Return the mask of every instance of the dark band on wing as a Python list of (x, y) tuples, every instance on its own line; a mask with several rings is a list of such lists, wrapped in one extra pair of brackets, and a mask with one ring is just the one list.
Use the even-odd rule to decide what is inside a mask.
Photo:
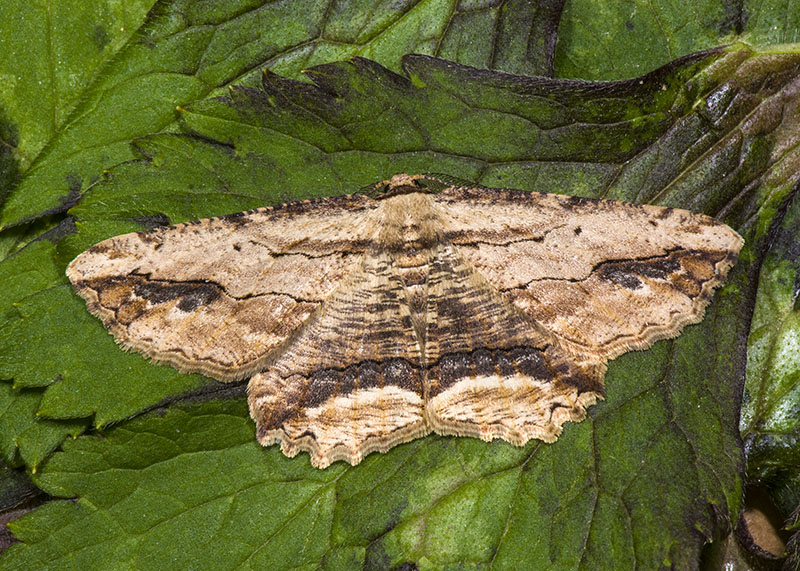
[(580, 392), (592, 391), (603, 394), (602, 375), (594, 368), (582, 368), (562, 355), (553, 345), (540, 348), (529, 346), (521, 346), (508, 349), (490, 349), (484, 348), (469, 352), (453, 353), (445, 355), (428, 368), (429, 399), (435, 397), (465, 379), (476, 379), (495, 376), (501, 378), (530, 377), (541, 383), (563, 383), (577, 387)]

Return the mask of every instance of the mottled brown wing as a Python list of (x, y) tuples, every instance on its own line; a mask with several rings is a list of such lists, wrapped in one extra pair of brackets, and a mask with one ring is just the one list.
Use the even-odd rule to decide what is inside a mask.
[(377, 227), (373, 215), (378, 204), (367, 197), (344, 197), (298, 202), (111, 238), (85, 251), (70, 264), (66, 272), (79, 294), (87, 300), (90, 311), (101, 319), (120, 344), (186, 372), (200, 372), (224, 381), (244, 378), (264, 367), (272, 352), (302, 325), (360, 261)]
[(658, 340), (676, 336), (684, 325), (699, 322), (715, 287), (722, 283), (729, 268), (734, 264), (743, 241), (735, 231), (707, 216), (677, 209), (500, 189), (449, 188), (433, 198), (445, 226), (444, 238), (455, 246), (462, 257), (517, 308), (553, 333), (571, 353), (588, 355), (602, 362), (632, 349), (645, 349)]
[(326, 301), (323, 307), (291, 341), (267, 370), (253, 376), (248, 387), (251, 414), (256, 422), (259, 441), (266, 446), (280, 441), (284, 454), (292, 457), (300, 450), (308, 451), (315, 466), (324, 467), (341, 458), (355, 465), (367, 454), (375, 450), (385, 451), (398, 444), (430, 432), (424, 416), (423, 368), (420, 345), (413, 328), (405, 287), (389, 254), (376, 250), (367, 253), (358, 269), (351, 273)]
[(435, 248), (428, 280), (428, 316), (426, 337), (427, 387), (426, 413), (436, 433), (478, 437), (484, 440), (501, 438), (520, 446), (533, 437), (553, 443), (561, 432), (564, 421), (579, 421), (585, 416), (585, 409), (603, 395), (603, 365), (595, 361), (583, 361), (565, 353), (554, 336), (516, 310), (510, 301), (464, 261), (451, 244), (441, 244)]

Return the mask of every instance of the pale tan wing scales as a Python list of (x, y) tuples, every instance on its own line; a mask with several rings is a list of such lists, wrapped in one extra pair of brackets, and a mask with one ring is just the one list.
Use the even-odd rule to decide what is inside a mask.
[(707, 216), (677, 209), (512, 190), (452, 187), (433, 198), (445, 227), (444, 238), (455, 246), (464, 259), (524, 313), (553, 333), (567, 350), (605, 361), (632, 349), (645, 349), (660, 339), (674, 337), (685, 324), (699, 322), (715, 287), (722, 283), (743, 242), (735, 231)]
[(200, 372), (222, 380), (241, 379), (263, 368), (271, 352), (293, 334), (359, 262), (377, 229), (377, 202), (359, 195), (293, 203), (115, 237), (100, 243), (81, 254), (68, 267), (67, 274), (80, 295), (121, 344), (161, 362), (169, 363), (184, 372)]

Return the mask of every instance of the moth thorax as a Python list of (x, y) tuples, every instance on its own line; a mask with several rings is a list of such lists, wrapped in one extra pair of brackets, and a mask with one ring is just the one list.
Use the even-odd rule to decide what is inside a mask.
[(380, 240), (386, 251), (390, 253), (395, 267), (407, 287), (416, 290), (427, 282), (428, 269), (433, 253), (433, 249), (440, 240), (439, 228), (440, 223), (426, 194), (413, 193), (394, 197), (384, 203), (385, 212), (384, 221), (380, 234)]
[(393, 197), (384, 201), (382, 223), (379, 235), (379, 240), (382, 246), (388, 251), (405, 253), (412, 258), (416, 254), (433, 247), (441, 241), (441, 227), (442, 223), (435, 211), (428, 195), (420, 193), (412, 193)]

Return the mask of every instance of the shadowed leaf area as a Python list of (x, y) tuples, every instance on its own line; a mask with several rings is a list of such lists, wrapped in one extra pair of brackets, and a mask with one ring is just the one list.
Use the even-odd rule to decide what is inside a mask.
[[(2, 569), (94, 568), (177, 569), (551, 569), (696, 568), (705, 542), (726, 536), (739, 511), (745, 464), (739, 434), (739, 410), (745, 393), (742, 426), (751, 477), (765, 481), (785, 511), (797, 505), (798, 309), (797, 299), (800, 53), (792, 45), (769, 51), (739, 45), (673, 58), (720, 42), (721, 34), (747, 32), (766, 39), (775, 21), (767, 5), (750, 13), (709, 3), (688, 28), (680, 12), (626, 14), (623, 7), (599, 7), (612, 37), (638, 33), (643, 53), (636, 66), (622, 62), (633, 48), (603, 36), (596, 66), (587, 68), (580, 31), (593, 25), (572, 2), (560, 22), (562, 2), (308, 2), (160, 2), (97, 18), (75, 13), (94, 51), (73, 54), (58, 75), (0, 61), (1, 76), (25, 78), (0, 89), (0, 198), (7, 197), (0, 222), (0, 380), (0, 454), (5, 462), (30, 468), (35, 484), (54, 499), (10, 525), (18, 540), (0, 559)], [(63, 269), (82, 250), (109, 236), (288, 201), (353, 192), (399, 172), (437, 173), (486, 185), (680, 207), (717, 216), (746, 238), (739, 260), (700, 323), (644, 352), (630, 352), (608, 364), (606, 400), (590, 408), (586, 421), (568, 424), (556, 443), (524, 446), (432, 435), (368, 457), (355, 468), (338, 461), (325, 471), (312, 468), (305, 452), (292, 460), (257, 443), (241, 385), (231, 390), (200, 375), (184, 375), (121, 350), (68, 284)], [(553, 72), (585, 77), (629, 77), (675, 59), (652, 73), (626, 81), (598, 83), (517, 76), (463, 65), (530, 74)], [(7, 32), (16, 50), (32, 50), (24, 60), (49, 61), (46, 33), (35, 42)], [(69, 38), (51, 34), (51, 49), (69, 45)], [(421, 52), (461, 61), (457, 63), (407, 52)], [(68, 78), (83, 78), (83, 92)], [(34, 86), (33, 73), (48, 85)]]
[(800, 199), (795, 194), (788, 206), (786, 216), (777, 228), (761, 269), (758, 294), (748, 342), (749, 354), (747, 374), (748, 378), (742, 410), (741, 429), (748, 458), (748, 475), (751, 480), (770, 489), (772, 498), (785, 513), (791, 513), (800, 503), (800, 383), (800, 301), (797, 296), (800, 289)]

